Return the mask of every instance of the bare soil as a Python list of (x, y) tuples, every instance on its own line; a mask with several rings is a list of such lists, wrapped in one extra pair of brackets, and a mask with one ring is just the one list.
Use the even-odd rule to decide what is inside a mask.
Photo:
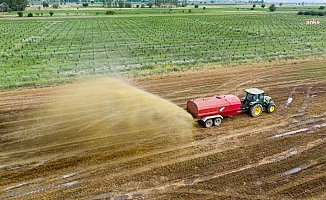
[[(325, 106), (326, 88), (325, 60), (311, 61), (307, 60), (256, 64), (252, 66), (220, 67), (156, 75), (143, 75), (136, 78), (128, 78), (117, 80), (108, 78), (81, 82), (64, 86), (29, 89), (0, 93), (0, 199), (189, 199), (326, 199), (326, 110)], [(221, 126), (207, 129), (198, 126), (184, 109), (186, 100), (220, 94), (235, 94), (242, 98), (245, 88), (257, 87), (268, 93), (276, 104), (277, 110), (272, 114), (263, 113), (259, 118), (252, 118), (246, 113), (223, 119)]]

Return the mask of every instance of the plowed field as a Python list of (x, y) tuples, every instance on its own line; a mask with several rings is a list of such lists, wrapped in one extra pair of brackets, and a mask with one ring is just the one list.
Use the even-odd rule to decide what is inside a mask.
[[(275, 62), (245, 66), (204, 69), (156, 75), (146, 75), (121, 80), (108, 78), (81, 82), (63, 86), (22, 90), (0, 93), (0, 199), (164, 199), (326, 199), (326, 110), (325, 106), (326, 90), (326, 79), (325, 60), (307, 61)], [(257, 87), (268, 93), (276, 104), (277, 110), (272, 114), (263, 113), (259, 118), (252, 118), (246, 113), (223, 119), (221, 126), (206, 129), (193, 122), (191, 116), (184, 111), (186, 100), (220, 94), (235, 94), (242, 98), (245, 88)]]

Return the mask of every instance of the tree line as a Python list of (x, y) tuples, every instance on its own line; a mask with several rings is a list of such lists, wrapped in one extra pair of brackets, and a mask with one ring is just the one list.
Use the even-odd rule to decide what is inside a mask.
[(18, 11), (24, 11), (28, 4), (28, 0), (0, 0), (0, 12), (5, 12)]
[[(180, 6), (184, 7), (185, 6), (187, 5), (187, 0), (181, 0), (183, 1), (175, 0), (155, 0), (152, 2), (148, 2), (147, 5), (150, 9), (153, 6), (160, 7), (163, 5), (175, 5), (176, 7)], [(132, 4), (130, 3), (132, 0), (128, 2), (125, 2), (125, 0), (102, 0), (103, 4), (103, 6), (110, 7), (108, 8), (117, 7), (124, 8), (122, 7), (131, 8), (132, 6)], [(142, 5), (144, 5), (143, 3)], [(180, 4), (181, 2), (181, 5)]]

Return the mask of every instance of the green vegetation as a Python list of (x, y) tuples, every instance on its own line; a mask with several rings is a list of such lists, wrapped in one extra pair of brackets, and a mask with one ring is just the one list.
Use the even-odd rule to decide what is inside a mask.
[[(149, 8), (154, 5), (150, 3), (146, 4), (132, 4), (130, 2), (126, 3), (124, 8), (115, 8), (108, 6), (103, 7), (101, 6), (89, 4), (87, 8), (84, 8), (82, 4), (76, 4), (75, 7), (71, 7), (68, 9), (63, 9), (59, 7), (58, 9), (48, 8), (49, 6), (47, 2), (45, 6), (35, 6), (32, 8), (30, 8), (23, 13), (27, 16), (28, 12), (32, 12), (34, 16), (42, 12), (51, 10), (55, 10), (56, 16), (76, 16), (105, 15), (107, 10), (111, 10), (115, 12), (115, 15), (139, 15), (143, 14), (146, 15), (169, 14), (183, 14), (190, 9), (193, 9), (191, 13), (194, 14), (216, 14), (228, 12), (269, 12), (268, 8), (257, 8), (253, 11), (248, 7), (238, 6), (240, 7), (226, 7), (215, 9), (213, 9), (208, 6), (204, 7), (207, 9), (202, 9), (201, 10), (202, 6), (197, 6), (201, 9), (194, 9), (194, 5), (189, 5), (188, 7), (170, 8)], [(0, 18), (3, 16), (7, 17), (10, 16), (14, 16), (14, 14), (6, 12), (0, 12)], [(285, 11), (289, 12), (286, 7), (283, 7)], [(293, 7), (291, 11), (297, 12), (297, 10), (293, 10)], [(54, 4), (51, 6), (58, 6), (57, 4), (55, 5)], [(313, 8), (316, 9), (316, 7)]]
[[(69, 81), (82, 76), (116, 73), (132, 73), (136, 70), (150, 70), (154, 72), (162, 72), (172, 70), (177, 71), (184, 68), (212, 63), (222, 65), (235, 65), (253, 62), (265, 62), (281, 59), (293, 59), (325, 55), (326, 47), (324, 39), (326, 34), (325, 17), (314, 17), (321, 23), (313, 27), (306, 25), (306, 20), (311, 20), (309, 16), (285, 13), (267, 14), (262, 15), (255, 12), (244, 14), (231, 12), (222, 14), (208, 15), (196, 13), (196, 11), (205, 12), (213, 9), (194, 9), (188, 10), (172, 9), (171, 13), (178, 11), (178, 15), (152, 16), (125, 17), (67, 18), (55, 18), (63, 14), (59, 8), (53, 17), (41, 17), (37, 19), (11, 20), (0, 19), (0, 44), (2, 48), (0, 52), (0, 89), (25, 86), (50, 85)], [(124, 10), (113, 9), (108, 11), (101, 11), (104, 17), (105, 12), (109, 15), (120, 13)], [(34, 16), (40, 16), (39, 11), (28, 11)], [(140, 9), (133, 9), (151, 11), (156, 9)], [(256, 6), (255, 10), (261, 9)]]
[(308, 11), (310, 10), (306, 11), (300, 11), (299, 10), (298, 15), (305, 15), (320, 16), (324, 16), (326, 15), (326, 11), (319, 10), (319, 11), (312, 10)]
[[(276, 11), (276, 7), (275, 4), (271, 4), (269, 7), (270, 12), (275, 12)], [(280, 6), (281, 6), (281, 5), (280, 4)]]
[(17, 13), (19, 17), (23, 17), (23, 12), (22, 11), (18, 11)]
[(7, 8), (4, 11), (0, 10), (0, 12), (7, 12), (8, 10), (9, 9), (13, 11), (22, 11), (26, 9), (24, 8), (26, 8), (28, 4), (28, 0), (0, 0), (0, 4), (2, 9), (5, 8)]

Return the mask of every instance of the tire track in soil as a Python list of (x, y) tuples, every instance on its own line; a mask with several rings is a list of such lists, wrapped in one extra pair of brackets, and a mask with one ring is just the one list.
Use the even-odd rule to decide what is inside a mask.
[(289, 108), (289, 106), (292, 102), (294, 97), (294, 93), (295, 94), (297, 89), (301, 89), (303, 87), (301, 86), (295, 86), (292, 91), (290, 95), (286, 101), (286, 103), (284, 105), (277, 113), (281, 114), (288, 106)]
[[(197, 175), (201, 178), (197, 178), (190, 180), (191, 179), (184, 180), (170, 184), (166, 184), (158, 187), (141, 190), (131, 192), (119, 195), (110, 199), (118, 199), (120, 198), (129, 199), (136, 195), (146, 199), (146, 198), (151, 196), (154, 193), (158, 193), (161, 191), (166, 191), (180, 187), (183, 187), (188, 185), (192, 185), (200, 182), (207, 181), (231, 174), (243, 171), (261, 166), (266, 164), (273, 163), (283, 160), (300, 153), (306, 151), (326, 142), (326, 138), (322, 139), (318, 139), (309, 143), (305, 146), (301, 146), (300, 148), (296, 149), (297, 153), (293, 154), (293, 148), (286, 151), (275, 154), (271, 156), (265, 158), (256, 163), (239, 167), (239, 168), (221, 172), (219, 172), (214, 175), (207, 176), (203, 175)], [(106, 195), (102, 194), (91, 199), (107, 198), (111, 196), (111, 194)], [(308, 164), (305, 168), (309, 168)]]
[[(290, 129), (289, 131), (295, 127), (304, 128), (312, 123), (308, 119), (313, 116), (307, 112), (303, 119), (303, 123), (295, 123), (294, 117), (291, 116), (294, 112), (294, 108), (288, 109), (289, 107), (282, 112), (282, 114), (290, 115), (289, 117), (285, 117), (277, 113), (271, 117), (263, 116), (257, 121), (243, 116), (241, 116), (224, 121), (221, 127), (208, 130), (195, 128), (194, 134), (198, 139), (193, 143), (188, 144), (187, 147), (180, 145), (177, 151), (172, 148), (170, 155), (176, 154), (180, 155), (180, 159), (170, 160), (167, 158), (161, 162), (157, 162), (156, 165), (164, 164), (177, 163), (182, 161), (182, 157), (186, 161), (192, 158), (193, 155), (189, 156), (186, 152), (189, 152), (188, 147), (199, 147), (200, 151), (195, 153), (197, 153), (199, 157), (209, 154), (214, 151), (214, 148), (218, 148), (222, 151), (229, 149), (241, 149), (241, 147), (246, 146), (250, 147), (256, 144), (260, 141), (272, 135), (272, 132), (276, 132), (283, 133), (282, 129), (285, 128)], [(197, 91), (189, 92), (194, 96), (201, 96), (205, 94), (207, 95), (215, 93), (214, 91), (221, 91), (225, 89), (220, 86), (216, 87), (215, 84), (223, 83), (228, 77), (220, 80), (216, 79), (216, 74), (211, 73), (207, 73), (202, 76), (200, 71), (188, 80), (186, 76), (179, 77), (178, 75), (173, 75), (172, 79), (165, 79), (159, 80), (154, 77), (155, 81), (159, 83), (160, 81), (169, 86), (170, 87), (150, 87), (154, 85), (149, 81), (137, 82), (137, 85), (144, 85), (140, 88), (147, 88), (146, 90), (152, 91), (162, 97), (178, 104), (179, 105), (184, 105), (183, 101), (187, 99), (181, 91), (185, 90), (187, 87), (187, 83), (195, 84), (203, 84), (208, 86), (205, 90), (197, 92)], [(265, 157), (258, 162), (250, 165), (240, 165), (237, 168), (223, 171), (224, 172), (231, 172), (228, 174), (239, 173), (244, 173), (248, 170), (254, 168), (254, 165), (261, 163), (258, 167), (259, 167), (273, 163), (283, 162), (294, 156), (299, 156), (303, 153), (299, 148), (304, 146), (300, 146), (297, 148), (293, 148), (279, 152), (272, 152), (272, 156)], [(80, 171), (74, 171), (75, 175), (71, 177), (70, 183), (76, 180), (84, 180), (76, 187), (83, 188), (83, 184), (86, 184), (88, 180), (91, 180), (89, 174), (97, 174), (99, 182), (104, 182), (103, 175), (105, 170), (111, 163), (102, 163), (104, 164), (95, 165)], [(283, 78), (279, 76), (275, 76), (278, 83), (272, 84), (264, 83), (264, 80), (257, 80), (255, 83), (258, 87), (265, 86), (273, 92), (269, 92), (276, 101), (279, 104), (283, 102), (283, 96), (286, 100), (285, 92), (289, 92), (287, 81), (282, 82)], [(228, 84), (223, 85), (231, 88), (226, 91), (243, 91), (240, 87), (244, 87), (248, 84), (240, 84), (249, 76), (243, 76), (232, 83), (232, 80), (227, 80)], [(176, 189), (195, 184), (196, 177), (193, 180), (189, 174), (184, 174), (185, 180), (181, 180), (178, 182), (183, 186)], [(24, 197), (38, 197), (46, 195), (53, 194), (53, 198), (57, 197), (54, 192), (58, 190), (58, 187), (56, 190), (52, 189), (46, 190), (46, 193), (41, 192), (29, 195)], [(309, 107), (316, 105), (323, 105), (322, 97), (326, 94), (321, 93), (319, 98), (309, 98)], [(324, 120), (323, 115), (324, 111), (321, 110), (314, 113), (320, 116), (320, 118), (316, 117), (316, 120), (312, 122), (316, 125)], [(124, 177), (126, 171), (122, 171), (111, 177), (107, 177), (109, 182), (115, 181), (115, 178)], [(141, 174), (147, 171), (147, 166), (141, 166), (136, 168), (132, 172)], [(271, 70), (259, 70), (263, 76), (263, 71), (270, 76), (274, 73), (278, 74), (281, 70), (269, 71)], [(118, 187), (118, 189), (115, 195), (124, 194), (122, 191), (128, 190), (128, 188)], [(303, 104), (291, 104), (291, 106), (302, 110)], [(296, 77), (292, 72), (295, 72), (295, 69), (291, 69), (292, 71), (288, 73), (287, 78)], [(291, 142), (294, 147), (296, 142), (291, 140), (292, 136), (287, 136), (290, 144)], [(193, 81), (200, 74), (202, 78), (200, 82)], [(181, 85), (175, 84), (180, 79), (185, 81)], [(147, 157), (154, 157), (159, 154), (153, 152)], [(73, 186), (70, 192), (68, 190), (67, 194), (74, 194)], [(307, 134), (315, 133), (316, 129), (308, 131)], [(305, 84), (303, 80), (300, 84), (304, 87), (310, 84)], [(286, 154), (286, 159), (278, 158), (284, 154)], [(145, 161), (145, 158), (142, 160), (136, 157), (130, 159)], [(96, 187), (100, 183), (95, 182), (91, 185)], [(272, 159), (270, 163), (262, 164), (264, 162), (268, 162), (268, 158)], [(64, 184), (65, 180), (58, 179), (60, 183)], [(295, 87), (298, 85), (292, 82), (291, 86)], [(311, 141), (307, 144), (310, 144), (321, 139), (317, 140)], [(231, 194), (222, 192), (221, 195), (226, 195)], [(208, 81), (210, 80), (215, 80), (214, 84)], [(263, 126), (259, 124), (269, 121)], [(151, 167), (155, 168), (158, 166), (152, 164)], [(278, 190), (273, 195), (278, 196)], [(206, 76), (210, 77), (206, 82)], [(271, 123), (274, 117), (275, 123)], [(287, 126), (292, 123), (293, 126), (289, 127)], [(298, 133), (298, 139), (302, 133)], [(184, 148), (185, 153), (180, 152)], [(98, 171), (98, 167), (104, 172)], [(152, 193), (149, 193), (149, 197), (152, 197)], [(122, 164), (127, 161), (125, 160), (120, 163)], [(223, 72), (221, 74), (226, 73), (227, 69)], [(204, 180), (210, 177), (203, 177)], [(135, 194), (135, 197), (139, 196), (139, 194)], [(48, 177), (50, 182), (52, 178)], [(311, 91), (315, 90), (314, 86)], [(26, 186), (23, 185), (21, 189), (22, 189)], [(247, 196), (250, 197), (258, 197), (256, 196)], [(275, 139), (276, 143), (279, 139)], [(95, 195), (87, 195), (90, 197)], [(277, 88), (278, 90), (271, 90)], [(170, 94), (174, 91), (173, 95)], [(263, 151), (268, 149), (262, 149)], [(54, 173), (52, 176), (56, 176)], [(102, 174), (102, 180), (100, 177)], [(98, 180), (95, 177), (94, 180)], [(97, 119), (100, 121), (101, 118)], [(43, 183), (39, 184), (42, 186)], [(321, 83), (325, 85), (322, 81)]]

